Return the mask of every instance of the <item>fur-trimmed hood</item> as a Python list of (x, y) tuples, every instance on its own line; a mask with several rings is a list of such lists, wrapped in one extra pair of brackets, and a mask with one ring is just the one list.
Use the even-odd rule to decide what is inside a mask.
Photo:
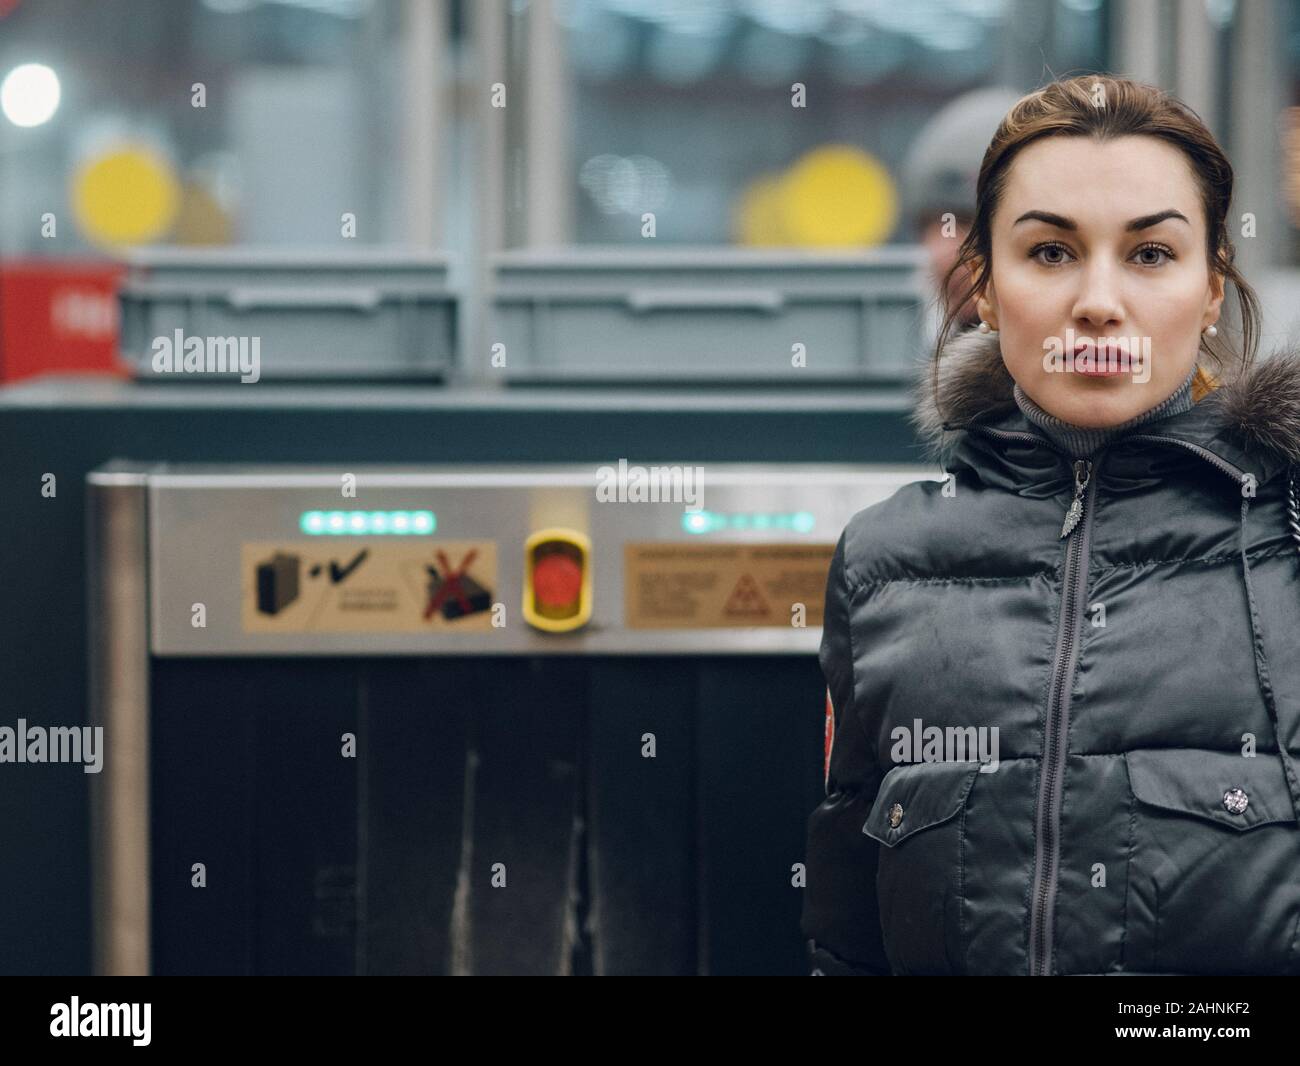
[[(1300, 464), (1300, 346), (1288, 345), (1260, 358), (1234, 380), (1220, 383), (1188, 411), (1159, 420), (1159, 432), (1204, 447), (1229, 463), (1253, 474), (1260, 483), (1291, 464)], [(932, 366), (924, 360), (913, 393), (912, 423), (927, 449), (929, 458), (944, 462), (967, 426), (975, 423), (1036, 433), (1041, 432), (1020, 413), (1013, 394), (1014, 381), (1003, 363), (998, 335), (970, 330), (955, 335), (945, 344), (939, 363), (938, 403), (932, 385)]]

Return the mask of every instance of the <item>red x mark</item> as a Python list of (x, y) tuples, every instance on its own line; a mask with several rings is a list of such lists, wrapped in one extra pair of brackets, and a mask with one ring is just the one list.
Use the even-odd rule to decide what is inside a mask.
[(444, 576), (443, 582), (436, 595), (432, 595), (423, 615), (425, 620), (430, 619), (434, 613), (450, 595), (455, 594), (464, 614), (469, 614), (473, 608), (460, 583), (468, 567), (476, 557), (478, 549), (471, 549), (463, 559), (458, 569), (453, 569), (442, 549), (437, 551), (436, 556)]

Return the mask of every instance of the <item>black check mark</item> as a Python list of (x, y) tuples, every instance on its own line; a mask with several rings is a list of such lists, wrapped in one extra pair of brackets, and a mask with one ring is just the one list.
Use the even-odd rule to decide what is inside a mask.
[(340, 583), (354, 571), (358, 568), (368, 555), (368, 549), (362, 549), (346, 567), (341, 567), (332, 559), (329, 565), (331, 582), (335, 584)]

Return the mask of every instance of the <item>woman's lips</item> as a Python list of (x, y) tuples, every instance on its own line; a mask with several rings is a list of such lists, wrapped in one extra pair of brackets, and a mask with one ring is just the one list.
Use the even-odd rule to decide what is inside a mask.
[(1129, 373), (1133, 369), (1127, 344), (1117, 340), (1103, 338), (1100, 343), (1092, 340), (1081, 340), (1076, 343), (1074, 351), (1074, 371), (1089, 376), (1104, 377), (1117, 376)]

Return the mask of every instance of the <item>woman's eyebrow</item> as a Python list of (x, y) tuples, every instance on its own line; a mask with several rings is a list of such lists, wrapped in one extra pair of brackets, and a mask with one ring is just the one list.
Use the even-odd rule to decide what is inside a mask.
[[(1179, 219), (1190, 225), (1188, 218), (1176, 209), (1168, 209), (1130, 220), (1125, 227), (1126, 231), (1136, 231), (1152, 227), (1162, 221), (1173, 218)], [(1031, 210), (1021, 215), (1012, 225), (1031, 220), (1039, 220), (1059, 228), (1071, 231), (1078, 230), (1078, 225), (1074, 220), (1055, 213), (1037, 210)]]

